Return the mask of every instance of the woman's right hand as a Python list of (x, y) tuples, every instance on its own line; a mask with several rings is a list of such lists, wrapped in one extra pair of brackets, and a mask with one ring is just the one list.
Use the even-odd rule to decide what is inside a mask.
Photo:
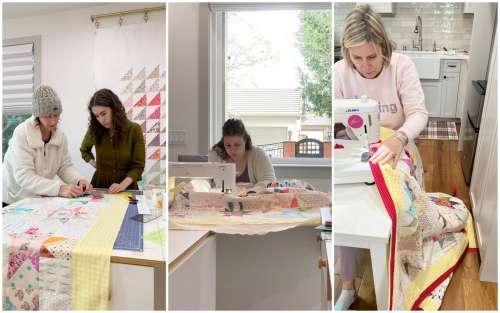
[(94, 167), (95, 169), (96, 167), (96, 163), (95, 159), (91, 159), (88, 163)]
[(83, 192), (81, 188), (75, 185), (61, 185), (60, 189), (59, 190), (59, 194), (57, 194), (61, 197), (69, 198), (73, 198), (78, 197), (83, 195)]

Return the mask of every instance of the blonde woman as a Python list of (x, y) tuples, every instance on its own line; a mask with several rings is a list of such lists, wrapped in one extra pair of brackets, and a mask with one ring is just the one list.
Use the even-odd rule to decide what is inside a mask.
[[(371, 157), (370, 162), (383, 164), (388, 163), (395, 167), (405, 146), (412, 150), (419, 161), (418, 151), (413, 142), (427, 125), (428, 113), (425, 104), (424, 95), (415, 66), (408, 56), (393, 52), (393, 48), (379, 15), (372, 10), (369, 5), (361, 5), (354, 8), (345, 18), (341, 44), (342, 52), (344, 59), (334, 64), (334, 86), (335, 98), (358, 98), (364, 95), (376, 100), (380, 103), (381, 126), (395, 130), (394, 136), (382, 142), (376, 153)], [(354, 248), (340, 247), (342, 290), (341, 294), (335, 305), (335, 310), (347, 310), (356, 298), (353, 286), (354, 278), (358, 276), (356, 263), (358, 259), (359, 250)], [(417, 170), (416, 176), (423, 187), (422, 170), (421, 166)]]

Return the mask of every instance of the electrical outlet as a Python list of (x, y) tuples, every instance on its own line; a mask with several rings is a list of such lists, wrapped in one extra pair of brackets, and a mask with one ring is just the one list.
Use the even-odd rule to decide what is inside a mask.
[(185, 145), (186, 143), (186, 131), (182, 130), (169, 130), (169, 145)]

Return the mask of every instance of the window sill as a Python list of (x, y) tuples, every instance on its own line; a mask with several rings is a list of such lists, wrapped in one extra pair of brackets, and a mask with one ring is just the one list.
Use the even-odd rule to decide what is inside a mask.
[(274, 167), (313, 167), (332, 168), (332, 159), (306, 158), (272, 158), (271, 161)]

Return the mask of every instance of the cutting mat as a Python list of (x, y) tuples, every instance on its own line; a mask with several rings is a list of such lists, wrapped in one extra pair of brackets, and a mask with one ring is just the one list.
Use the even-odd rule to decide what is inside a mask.
[(125, 250), (139, 251), (143, 251), (144, 244), (143, 239), (144, 227), (142, 221), (139, 221), (133, 218), (138, 214), (137, 204), (131, 202), (128, 207), (127, 211), (124, 217), (121, 227), (114, 245), (114, 249)]

